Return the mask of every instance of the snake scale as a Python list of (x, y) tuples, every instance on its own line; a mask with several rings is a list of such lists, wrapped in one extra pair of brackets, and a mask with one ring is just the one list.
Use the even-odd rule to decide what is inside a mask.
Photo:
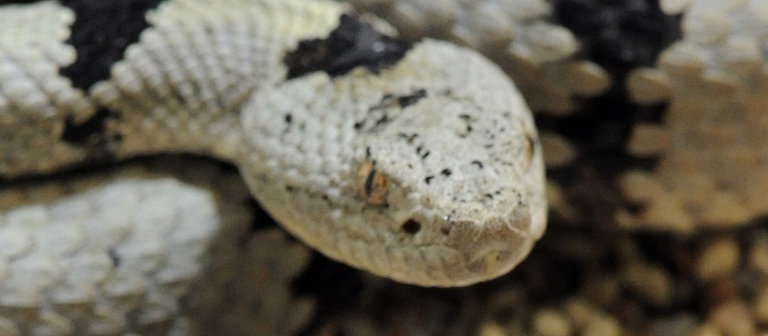
[[(521, 261), (544, 231), (546, 214), (542, 157), (531, 115), (513, 85), (496, 66), (474, 53), (442, 42), (426, 40), (413, 45), (398, 62), (382, 69), (353, 69), (348, 73), (324, 73), (292, 74), (282, 59), (303, 40), (318, 39), (332, 33), (344, 9), (335, 3), (295, 1), (226, 1), (173, 1), (162, 4), (146, 18), (153, 28), (143, 33), (139, 41), (126, 50), (124, 60), (112, 66), (109, 79), (95, 83), (87, 92), (74, 88), (58, 75), (58, 68), (72, 64), (76, 53), (63, 42), (74, 14), (57, 3), (47, 2), (21, 7), (4, 7), (3, 41), (3, 149), (2, 172), (5, 176), (47, 172), (93, 154), (117, 159), (152, 153), (188, 152), (214, 156), (235, 163), (261, 205), (290, 232), (332, 258), (404, 282), (436, 286), (466, 285), (504, 274)], [(66, 217), (54, 232), (66, 247), (52, 253), (32, 253), (56, 240), (29, 214), (22, 210), (4, 215), (5, 237), (32, 237), (31, 246), (19, 246), (7, 252), (13, 280), (17, 268), (40, 274), (40, 282), (10, 281), (4, 291), (48, 295), (52, 279), (61, 277), (48, 266), (62, 262), (82, 248), (96, 256), (143, 253), (116, 248), (119, 237), (101, 236), (83, 220)], [(64, 123), (86, 119), (105, 107), (118, 115), (107, 120), (101, 140), (77, 147), (61, 141)], [(136, 248), (153, 249), (151, 238), (138, 235)], [(53, 287), (83, 285), (69, 275)], [(383, 37), (371, 42), (371, 48), (391, 48)], [(362, 25), (345, 16), (341, 25)], [(359, 35), (377, 39), (374, 30)]]
[[(211, 157), (235, 164), (257, 202), (290, 233), (327, 256), (384, 277), (421, 286), (463, 286), (504, 275), (521, 262), (544, 232), (548, 214), (546, 193), (556, 220), (597, 227), (616, 226), (685, 232), (743, 224), (768, 210), (757, 195), (767, 190), (766, 153), (755, 145), (765, 142), (765, 42), (765, 8), (757, 1), (660, 1), (666, 14), (688, 11), (682, 34), (688, 39), (665, 50), (656, 67), (620, 73), (635, 101), (645, 104), (671, 100), (663, 128), (657, 115), (643, 115), (629, 137), (616, 141), (639, 162), (636, 168), (603, 156), (594, 167), (593, 156), (614, 153), (602, 133), (568, 143), (569, 126), (586, 128), (580, 119), (567, 117), (579, 103), (571, 97), (598, 95), (612, 85), (595, 63), (567, 61), (580, 48), (568, 30), (542, 21), (550, 9), (538, 1), (477, 1), (473, 4), (402, 1), (349, 1), (357, 10), (375, 12), (412, 38), (431, 34), (466, 46), (430, 39), (400, 40), (388, 24), (369, 16), (359, 19), (347, 3), (301, 0), (134, 1), (147, 12), (134, 20), (147, 20), (124, 41), (101, 41), (80, 13), (97, 8), (121, 20), (106, 1), (102, 6), (50, 1), (0, 6), (0, 170), (3, 186), (0, 208), (0, 332), (31, 334), (119, 334), (153, 319), (152, 308), (138, 313), (137, 296), (164, 308), (196, 273), (211, 235), (224, 226), (206, 193), (173, 181), (113, 183), (61, 200), (48, 200), (43, 193), (26, 190), (44, 176), (75, 167), (165, 153), (185, 153)], [(537, 120), (545, 130), (536, 130), (527, 104), (544, 113)], [(545, 183), (544, 159), (553, 177)], [(647, 169), (647, 157), (658, 155), (652, 168)], [(680, 115), (699, 118), (694, 126)], [(510, 42), (506, 55), (497, 47)], [(551, 116), (566, 116), (562, 125)]]

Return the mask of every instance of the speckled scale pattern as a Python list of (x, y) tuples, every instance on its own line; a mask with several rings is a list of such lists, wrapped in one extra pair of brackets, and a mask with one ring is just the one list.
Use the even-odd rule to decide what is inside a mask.
[[(201, 261), (221, 229), (235, 224), (229, 221), (244, 219), (240, 210), (227, 209), (230, 213), (225, 215), (212, 194), (201, 186), (185, 184), (173, 178), (157, 176), (136, 168), (112, 174), (30, 188), (24, 184), (0, 189), (3, 205), (0, 215), (0, 270), (0, 329), (4, 335), (27, 334), (41, 334), (44, 330), (57, 335), (72, 335), (90, 332), (111, 332), (141, 328), (161, 321), (172, 322), (181, 315), (178, 299), (186, 295), (192, 282), (203, 273)], [(200, 166), (206, 172), (216, 172), (210, 167)]]
[(597, 96), (611, 85), (611, 76), (603, 69), (590, 60), (574, 59), (579, 50), (579, 41), (571, 31), (549, 19), (553, 14), (552, 3), (540, 0), (490, 0), (468, 1), (417, 1), (351, 0), (351, 4), (358, 10), (375, 13), (394, 25), (405, 35), (411, 37), (428, 36), (446, 39), (474, 48), (493, 60), (509, 74), (526, 97), (526, 101), (532, 109), (558, 115), (566, 114), (578, 107), (578, 96)]
[(274, 227), (252, 232), (252, 215), (243, 205), (250, 195), (235, 172), (208, 161), (171, 157), (112, 167), (87, 177), (77, 175), (41, 184), (20, 183), (0, 189), (0, 243), (0, 335), (123, 335), (127, 333), (146, 335), (194, 335), (201, 334), (242, 335), (258, 330), (268, 335), (296, 331), (305, 325), (316, 307), (312, 299), (294, 296), (289, 283), (309, 263), (310, 250), (300, 243), (289, 241), (286, 233)]
[[(759, 45), (765, 38), (766, 5), (758, 1), (670, 1), (648, 2), (630, 1), (608, 2), (575, 0), (555, 2), (556, 16), (565, 26), (572, 19), (571, 28), (581, 39), (587, 52), (616, 78), (623, 78), (621, 85), (613, 88), (605, 96), (587, 100), (582, 108), (563, 118), (539, 116), (536, 122), (544, 134), (554, 131), (560, 136), (549, 148), (568, 147), (559, 152), (570, 153), (570, 164), (553, 159), (557, 164), (548, 176), (558, 183), (550, 185), (565, 202), (554, 202), (554, 212), (569, 222), (601, 223), (610, 226), (691, 233), (706, 228), (725, 228), (743, 224), (764, 214), (766, 210), (759, 196), (766, 191), (766, 178), (760, 166), (765, 163), (764, 110), (766, 105), (764, 85), (765, 49)], [(594, 47), (600, 36), (622, 39), (614, 51), (627, 47), (626, 55), (637, 55), (632, 62), (600, 62), (600, 58), (610, 54)], [(639, 19), (656, 22), (651, 29), (628, 31), (622, 20), (639, 11)], [(567, 16), (575, 7), (580, 14)]]
[[(148, 20), (154, 28), (143, 33), (139, 43), (128, 48), (125, 59), (112, 68), (113, 80), (96, 84), (92, 90), (94, 100), (121, 113), (122, 120), (111, 129), (123, 138), (115, 152), (122, 157), (138, 152), (177, 151), (191, 151), (213, 154), (232, 159), (241, 140), (239, 133), (230, 131), (238, 128), (238, 111), (241, 105), (255, 89), (272, 86), (283, 77), (285, 70), (281, 63), (282, 51), (297, 45), (299, 38), (323, 37), (333, 28), (341, 12), (339, 7), (292, 1), (282, 3), (265, 1), (253, 2), (224, 1), (214, 2), (186, 1), (173, 1), (161, 5), (157, 11), (148, 13)], [(284, 17), (288, 12), (303, 20), (291, 20)], [(154, 134), (150, 138), (143, 134)]]
[[(638, 0), (620, 1), (564, 0), (553, 2), (553, 20), (573, 31), (581, 46), (577, 55), (592, 61), (609, 73), (615, 84), (599, 95), (582, 99), (579, 106), (566, 115), (554, 115), (550, 113), (540, 113), (537, 117), (537, 125), (544, 134), (553, 134), (554, 141), (548, 141), (553, 157), (548, 177), (555, 182), (552, 186), (571, 204), (554, 207), (558, 216), (563, 215), (568, 223), (614, 227), (616, 213), (634, 209), (635, 203), (628, 201), (622, 191), (617, 188), (617, 178), (629, 170), (644, 170), (652, 168), (657, 162), (657, 156), (635, 156), (627, 150), (633, 128), (638, 124), (659, 123), (663, 112), (663, 104), (642, 105), (631, 99), (626, 88), (626, 80), (629, 72), (639, 67), (652, 65), (663, 49), (680, 36), (680, 17), (662, 12), (657, 1)], [(564, 208), (576, 209), (577, 215)]]
[[(595, 77), (574, 76), (574, 64), (562, 60), (546, 62), (541, 73), (530, 66), (532, 59), (515, 54), (498, 55), (498, 49), (477, 46), (502, 66), (521, 87), (527, 101), (536, 112), (548, 163), (553, 212), (558, 220), (585, 225), (635, 228), (692, 233), (699, 228), (727, 227), (744, 223), (766, 212), (759, 196), (765, 192), (766, 178), (758, 167), (766, 162), (760, 150), (764, 141), (764, 98), (763, 82), (765, 25), (766, 9), (761, 1), (710, 1), (706, 0), (616, 1), (560, 0), (538, 7), (541, 11), (532, 10), (534, 1), (475, 1), (450, 4), (451, 12), (423, 2), (402, 1), (351, 1), (360, 9), (373, 11), (387, 18), (408, 34), (446, 37), (458, 41), (451, 33), (462, 27), (460, 17), (472, 16), (474, 6), (517, 7), (520, 13), (537, 13), (523, 20), (506, 18), (508, 24), (531, 24), (540, 20), (562, 25), (580, 47), (565, 55), (588, 59), (579, 71), (589, 68), (612, 81), (612, 85), (595, 85)], [(506, 40), (525, 44), (525, 37), (516, 35), (489, 19), (482, 36), (507, 36)], [(602, 88), (594, 91), (576, 93), (587, 99), (560, 99), (577, 91), (561, 90), (565, 86)], [(398, 19), (424, 17), (416, 28)], [(540, 41), (556, 41), (555, 36), (540, 35)], [(527, 83), (531, 81), (545, 88), (531, 89)], [(558, 84), (552, 84), (547, 78), (559, 78)]]
[[(585, 213), (568, 213), (574, 204), (585, 204), (599, 208), (605, 205), (593, 201), (611, 200), (612, 205), (625, 210), (598, 218), (589, 216), (590, 225), (600, 222), (632, 228), (654, 229), (689, 232), (711, 227), (724, 228), (742, 224), (765, 211), (761, 195), (765, 194), (766, 179), (760, 168), (765, 162), (765, 155), (758, 151), (766, 141), (763, 136), (765, 96), (764, 83), (765, 51), (761, 44), (765, 39), (766, 6), (760, 1), (660, 0), (660, 6), (666, 15), (682, 15), (683, 38), (661, 54), (655, 66), (634, 70), (624, 83), (613, 83), (614, 89), (626, 85), (627, 94), (637, 103), (648, 104), (669, 103), (664, 113), (650, 112), (644, 123), (629, 126), (631, 137), (621, 152), (641, 161), (648, 159), (653, 164), (622, 172), (616, 181), (589, 169), (581, 170), (596, 181), (603, 181), (619, 187), (620, 195), (614, 190), (601, 195), (602, 190), (588, 185), (576, 192), (560, 189), (562, 184), (550, 183), (550, 193), (557, 214), (570, 221), (584, 221)], [(571, 94), (590, 95), (598, 94), (607, 88), (605, 79), (617, 75), (613, 70), (601, 68), (597, 63), (561, 61), (563, 57), (579, 53), (577, 48), (555, 49), (557, 57), (542, 64), (534, 64), (531, 57), (510, 58), (512, 66), (499, 58), (493, 58), (519, 81), (533, 106), (555, 117), (578, 113)], [(386, 17), (395, 8), (402, 17), (424, 17), (431, 34), (445, 37), (446, 30), (460, 32), (453, 39), (480, 49), (490, 49), (477, 43), (477, 36), (489, 36), (491, 42), (507, 41), (513, 35), (505, 24), (498, 25), (498, 34), (493, 34), (494, 12), (487, 9), (513, 5), (535, 14), (520, 19), (527, 23), (551, 20), (552, 5), (534, 1), (469, 1), (432, 7), (429, 2), (404, 1), (355, 1), (355, 7), (378, 11)], [(546, 132), (543, 138), (547, 152), (559, 147), (561, 156), (547, 160), (560, 168), (575, 160), (594, 160), (583, 156), (566, 136)], [(558, 46), (552, 41), (574, 41), (580, 37), (576, 30), (545, 29), (527, 39), (517, 39), (519, 50), (526, 50), (528, 42), (540, 42), (542, 46)], [(544, 89), (536, 91), (527, 86), (526, 78), (537, 78)], [(57, 20), (48, 20), (54, 27), (66, 26), (66, 13)], [(585, 4), (593, 10), (606, 2), (570, 1)], [(57, 154), (52, 157), (76, 161), (82, 156)], [(484, 20), (456, 20), (456, 16), (488, 18)], [(328, 138), (339, 138), (332, 132), (318, 131)], [(88, 116), (90, 103), (86, 101), (84, 109), (80, 113)], [(52, 170), (50, 166), (29, 168), (36, 171)], [(617, 161), (634, 164), (627, 155)], [(58, 321), (54, 315), (44, 315), (46, 321)], [(413, 95), (413, 87), (397, 94)], [(57, 7), (48, 1), (35, 6)], [(553, 85), (551, 78), (562, 79), (561, 83)], [(248, 315), (239, 310), (235, 315), (244, 318)], [(404, 29), (406, 34), (424, 31)], [(57, 48), (67, 49), (65, 45), (52, 43)], [(313, 145), (304, 142), (303, 147), (313, 149)], [(308, 159), (312, 162), (324, 159), (316, 157)], [(704, 239), (699, 242), (705, 246), (709, 241)], [(567, 196), (567, 203), (557, 198)], [(571, 124), (584, 129), (584, 124)], [(3, 327), (11, 322), (0, 322)]]
[[(72, 88), (71, 83), (58, 74), (58, 68), (72, 63), (76, 57), (73, 48), (63, 44), (68, 35), (68, 26), (74, 19), (73, 13), (52, 2), (41, 2), (30, 5), (12, 5), (16, 10), (0, 12), (0, 108), (0, 146), (4, 149), (0, 154), (0, 175), (15, 175), (30, 171), (49, 172), (61, 165), (83, 159), (87, 154), (84, 150), (61, 141), (67, 119), (80, 120), (89, 116), (96, 110), (82, 91)], [(48, 157), (48, 160), (38, 160), (37, 157)]]
[[(235, 163), (249, 182), (254, 195), (281, 224), (321, 252), (349, 264), (399, 281), (428, 286), (462, 286), (507, 273), (525, 257), (546, 226), (542, 155), (530, 113), (515, 87), (496, 65), (467, 49), (431, 40), (418, 43), (401, 61), (376, 73), (363, 69), (335, 77), (308, 75), (287, 80), (282, 57), (301, 41), (325, 37), (334, 29), (346, 7), (334, 2), (313, 1), (171, 0), (146, 13), (149, 26), (125, 52), (124, 58), (112, 66), (109, 79), (91, 85), (88, 96), (96, 107), (108, 109), (112, 115), (105, 120), (103, 137), (109, 141), (96, 148), (117, 159), (158, 153), (179, 152), (209, 155)], [(359, 166), (369, 160), (377, 173), (389, 182), (382, 202), (373, 205), (360, 197)], [(387, 98), (411, 94), (416, 89), (427, 93), (406, 104), (380, 106)], [(421, 133), (422, 150), (392, 140), (414, 130)], [(6, 175), (41, 173), (12, 161)], [(377, 126), (369, 129), (355, 123), (367, 118)], [(48, 161), (29, 152), (27, 161)], [(431, 152), (429, 158), (416, 153), (420, 150)], [(462, 65), (443, 69), (442, 64)], [(377, 117), (385, 109), (389, 115)]]
[[(641, 213), (621, 213), (618, 219), (629, 227), (649, 223), (682, 231), (690, 231), (700, 227), (721, 228), (741, 224), (767, 212), (768, 208), (762, 197), (768, 190), (768, 175), (763, 168), (768, 159), (766, 131), (768, 98), (767, 51), (764, 44), (768, 36), (768, 4), (761, 1), (731, 1), (727, 2), (695, 1), (686, 8), (682, 20), (683, 38), (664, 50), (653, 68), (638, 69), (631, 74), (628, 83), (633, 98), (644, 103), (664, 101), (668, 104), (660, 123), (643, 123), (635, 128), (627, 149), (636, 156), (659, 155), (659, 162), (653, 171), (630, 171), (621, 178), (624, 190), (630, 199), (643, 205)], [(638, 183), (645, 185), (642, 192), (638, 187)]]
[[(484, 60), (436, 42), (424, 41), (409, 52), (402, 62), (374, 77), (361, 70), (329, 82), (326, 74), (319, 74), (257, 93), (243, 111), (258, 111), (272, 106), (273, 115), (248, 113), (243, 120), (247, 133), (263, 135), (248, 138), (249, 161), (242, 173), (256, 194), (268, 194), (274, 197), (260, 199), (260, 203), (291, 231), (313, 246), (335, 246), (323, 253), (376, 273), (384, 264), (399, 270), (390, 275), (402, 281), (428, 282), (431, 277), (438, 283), (471, 282), (479, 275), (510, 268), (518, 263), (544, 229), (545, 214), (535, 210), (544, 205), (543, 186), (535, 183), (543, 180), (540, 152), (532, 122), (518, 114), (526, 110), (520, 98), (493, 94), (510, 90), (509, 82), (484, 65)], [(373, 162), (377, 170), (390, 179), (386, 207), (372, 207), (344, 195), (356, 194), (355, 174), (362, 158)], [(304, 208), (327, 209), (318, 220), (322, 225), (297, 225), (311, 219), (299, 210)], [(449, 69), (436, 69), (437, 58), (463, 60)], [(338, 218), (347, 213), (355, 215), (354, 225), (343, 230)], [(421, 224), (421, 230), (412, 235), (401, 227), (411, 219)], [(397, 104), (397, 98), (420, 96), (403, 108)], [(274, 179), (276, 172), (288, 168), (280, 179)], [(466, 81), (479, 83), (474, 88), (462, 85)], [(315, 110), (330, 110), (332, 114), (315, 114)], [(405, 246), (398, 242), (413, 242)], [(428, 266), (433, 262), (442, 266)]]

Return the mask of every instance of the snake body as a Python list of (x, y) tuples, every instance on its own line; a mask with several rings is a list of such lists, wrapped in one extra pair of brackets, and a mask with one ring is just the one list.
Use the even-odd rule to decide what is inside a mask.
[[(0, 335), (120, 334), (217, 333), (237, 323), (216, 324), (206, 308), (225, 304), (191, 279), (209, 278), (214, 286), (230, 288), (247, 308), (229, 303), (231, 322), (264, 315), (295, 331), (290, 317), (275, 315), (281, 304), (261, 302), (261, 315), (251, 311), (257, 290), (287, 298), (287, 289), (260, 288), (265, 272), (286, 283), (306, 261), (306, 253), (289, 253), (295, 263), (261, 261), (243, 270), (254, 286), (239, 283), (232, 266), (238, 254), (262, 256), (269, 251), (232, 252), (242, 241), (244, 214), (229, 216), (225, 200), (243, 201), (243, 191), (208, 183), (205, 190), (180, 182), (119, 177), (117, 182), (56, 183), (63, 169), (148, 155), (185, 152), (234, 163), (257, 201), (294, 236), (332, 258), (396, 281), (427, 286), (462, 286), (497, 277), (519, 264), (543, 233), (546, 220), (542, 151), (551, 177), (545, 187), (555, 222), (598, 228), (646, 229), (693, 233), (742, 225), (766, 213), (766, 105), (766, 6), (764, 0), (674, 0), (618, 2), (579, 0), (479, 0), (475, 1), (349, 0), (350, 5), (322, 0), (170, 0), (129, 2), (47, 1), (0, 6), (0, 318)], [(409, 37), (431, 36), (463, 44), (487, 55), (497, 66), (471, 50), (426, 38), (411, 44), (379, 33), (347, 15), (352, 9), (377, 14)], [(268, 233), (249, 243), (290, 250), (290, 244)], [(511, 76), (537, 114), (538, 134), (523, 100), (501, 69)], [(105, 41), (98, 29), (123, 28), (119, 39)], [(364, 21), (392, 36), (394, 29), (368, 15)], [(290, 309), (305, 317), (312, 308), (304, 302)], [(55, 201), (49, 196), (70, 190), (83, 192)], [(140, 16), (124, 18), (119, 7), (136, 9)], [(55, 186), (29, 188), (43, 176)], [(186, 172), (215, 170), (197, 162)], [(281, 328), (243, 327), (273, 334)], [(598, 7), (614, 8), (606, 14), (594, 14)]]
[[(118, 158), (155, 153), (185, 152), (209, 155), (236, 163), (255, 197), (285, 228), (326, 255), (371, 272), (405, 282), (431, 286), (465, 285), (501, 275), (519, 263), (544, 231), (546, 214), (542, 156), (530, 113), (512, 84), (496, 66), (473, 52), (441, 42), (427, 40), (417, 43), (397, 63), (376, 72), (359, 69), (335, 77), (316, 72), (286, 79), (285, 55), (302, 41), (326, 37), (337, 24), (345, 8), (335, 3), (294, 1), (168, 1), (146, 16), (151, 28), (143, 32), (139, 41), (125, 50), (125, 58), (111, 67), (111, 76), (84, 91), (69, 85), (56, 71), (74, 61), (73, 49), (63, 43), (73, 14), (55, 2), (2, 8), (7, 24), (23, 28), (3, 29), (2, 93), (3, 144), (2, 173), (7, 176), (45, 172), (98, 154)], [(115, 115), (105, 122), (101, 141), (96, 145), (73, 145), (62, 141), (63, 123), (84, 121), (105, 108)], [(29, 16), (44, 14), (50, 17), (40, 28)], [(45, 147), (50, 154), (41, 158), (40, 148)]]

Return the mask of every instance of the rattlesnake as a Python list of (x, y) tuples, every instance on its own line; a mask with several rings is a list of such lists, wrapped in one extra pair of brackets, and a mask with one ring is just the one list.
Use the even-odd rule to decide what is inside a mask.
[[(84, 57), (81, 49), (68, 46), (78, 24), (78, 8), (47, 1), (26, 5), (7, 5), (0, 12), (0, 93), (0, 145), (0, 174), (11, 184), (22, 184), (73, 165), (168, 152), (206, 155), (235, 163), (261, 205), (291, 233), (330, 257), (398, 281), (429, 286), (462, 286), (503, 275), (520, 262), (543, 233), (547, 215), (541, 144), (530, 114), (519, 93), (498, 67), (472, 51), (427, 38), (410, 44), (370, 31), (353, 18), (341, 15), (350, 9), (339, 3), (316, 1), (175, 0), (149, 10), (146, 19), (150, 27), (115, 60), (106, 62), (107, 76), (94, 74), (99, 54)], [(66, 202), (23, 207), (3, 213), (3, 236), (18, 244), (3, 253), (6, 306), (19, 299), (38, 313), (34, 318), (13, 315), (25, 332), (41, 332), (33, 327), (69, 311), (53, 294), (70, 293), (77, 299), (96, 301), (109, 281), (84, 284), (68, 270), (43, 270), (85, 250), (111, 263), (104, 278), (120, 280), (130, 270), (130, 247), (159, 253), (180, 248), (165, 241), (142, 245), (139, 233), (132, 233), (133, 241), (116, 239), (113, 245), (98, 242), (99, 236), (83, 238), (83, 224), (71, 218), (49, 233), (42, 226), (46, 216), (60, 212), (77, 200), (103, 197), (96, 192)], [(679, 182), (678, 168), (694, 169), (674, 159), (662, 163), (658, 178), (638, 169), (625, 172), (617, 180), (627, 208), (589, 218), (572, 199), (584, 189), (548, 184), (556, 218), (576, 222), (617, 223), (624, 226), (678, 227), (691, 232), (699, 222), (707, 226), (742, 223), (761, 213), (765, 205), (754, 201), (726, 216), (714, 211), (733, 208), (743, 187), (711, 159), (699, 161), (710, 170)], [(482, 25), (469, 16), (471, 30), (418, 29), (406, 14), (408, 8), (440, 12), (437, 7), (405, 1), (397, 4), (352, 1), (361, 10), (374, 10), (412, 35), (434, 33), (485, 51), (498, 62), (490, 48), (499, 41), (482, 36), (495, 21)], [(681, 84), (668, 84), (664, 73), (649, 71), (631, 76), (640, 100), (654, 101), (672, 94), (656, 92), (684, 86), (692, 75), (682, 70)], [(708, 146), (680, 141), (697, 137), (670, 135), (642, 124), (628, 150), (642, 156), (662, 149), (642, 142), (662, 138), (681, 148)], [(514, 55), (541, 56), (541, 64), (558, 61), (578, 48), (565, 37), (562, 48), (514, 46)], [(571, 109), (536, 97), (536, 86), (518, 78), (532, 105), (558, 113)], [(322, 59), (323, 69), (292, 71), (329, 54), (359, 67), (341, 70)], [(555, 27), (534, 24), (520, 35), (527, 39), (563, 33)], [(350, 55), (334, 55), (332, 35), (347, 43), (374, 42), (369, 45), (352, 45)], [(700, 52), (685, 45), (666, 59), (668, 73), (679, 74), (673, 57)], [(74, 314), (70, 330), (92, 327), (95, 317)], [(758, 151), (734, 156), (753, 168), (764, 160)], [(751, 121), (763, 102), (758, 96), (744, 112)], [(594, 94), (607, 86), (599, 80), (577, 93)], [(749, 53), (733, 67), (742, 70), (755, 64)], [(386, 56), (360, 61), (356, 56), (383, 50)], [(695, 94), (683, 93), (675, 104), (689, 106)], [(479, 5), (470, 14), (486, 18), (492, 11)], [(545, 137), (547, 148), (558, 148), (558, 135)], [(571, 64), (565, 73), (596, 74)], [(361, 40), (345, 40), (343, 27), (355, 32)], [(690, 196), (703, 190), (717, 190), (711, 198)], [(709, 186), (708, 174), (719, 174), (719, 186)], [(764, 184), (756, 183), (744, 194), (757, 195)], [(680, 196), (680, 189), (692, 183), (700, 188)], [(46, 247), (58, 238), (74, 246)], [(690, 9), (718, 8), (703, 0)], [(743, 149), (760, 140), (759, 136), (738, 143)], [(737, 40), (731, 44), (749, 51), (749, 41)], [(376, 28), (391, 32), (387, 25), (370, 17)], [(520, 69), (499, 62), (510, 73), (520, 75)], [(670, 12), (686, 6), (664, 1)], [(434, 18), (445, 25), (455, 13)], [(27, 281), (26, 274), (39, 274), (42, 281)], [(564, 166), (555, 158), (549, 159), (550, 166)], [(609, 195), (584, 201), (589, 206)], [(733, 74), (742, 80), (750, 75), (741, 71)], [(651, 204), (637, 212), (636, 203)], [(133, 307), (114, 310), (127, 314)], [(729, 86), (728, 77), (716, 83)], [(715, 68), (715, 75), (730, 68)]]
[[(379, 34), (356, 19), (343, 15), (345, 8), (335, 3), (296, 1), (192, 1), (168, 1), (146, 16), (152, 27), (125, 51), (125, 59), (112, 66), (110, 78), (95, 83), (86, 91), (74, 87), (57, 72), (74, 71), (75, 50), (64, 43), (75, 13), (54, 1), (2, 8), (2, 82), (3, 154), (0, 169), (5, 177), (47, 173), (82, 160), (184, 152), (210, 155), (235, 163), (261, 205), (290, 232), (328, 256), (366, 270), (404, 282), (430, 286), (463, 286), (504, 274), (521, 261), (543, 233), (546, 220), (542, 155), (531, 115), (513, 85), (495, 65), (471, 51), (442, 42), (424, 39), (411, 46)], [(96, 256), (111, 255), (116, 271), (124, 267), (122, 241), (105, 233), (102, 237), (87, 220), (68, 217), (51, 228), (18, 210), (4, 215), (4, 236), (32, 240), (7, 252), (12, 275), (4, 291), (46, 297), (64, 287), (81, 288), (71, 271), (54, 272), (50, 265), (65, 264), (81, 248)], [(360, 66), (347, 71), (330, 68), (327, 73), (307, 70), (296, 74), (291, 56), (303, 67), (315, 56), (296, 55), (303, 44), (329, 54), (336, 46), (315, 39), (344, 34), (355, 33), (348, 56), (390, 48), (404, 55), (388, 64)], [(107, 108), (112, 114), (84, 142), (73, 144), (62, 140), (70, 130), (96, 119)], [(40, 281), (28, 282), (13, 273), (24, 268), (28, 274), (39, 273)], [(45, 246), (59, 239), (64, 247), (52, 252)], [(152, 240), (135, 248), (154, 249)], [(133, 215), (115, 212), (116, 217)]]

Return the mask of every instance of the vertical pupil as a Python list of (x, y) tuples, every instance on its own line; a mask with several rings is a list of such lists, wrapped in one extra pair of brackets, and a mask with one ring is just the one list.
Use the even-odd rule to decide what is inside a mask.
[(365, 194), (369, 196), (371, 195), (373, 191), (375, 178), (377, 173), (376, 169), (372, 169), (366, 178), (364, 185)]

